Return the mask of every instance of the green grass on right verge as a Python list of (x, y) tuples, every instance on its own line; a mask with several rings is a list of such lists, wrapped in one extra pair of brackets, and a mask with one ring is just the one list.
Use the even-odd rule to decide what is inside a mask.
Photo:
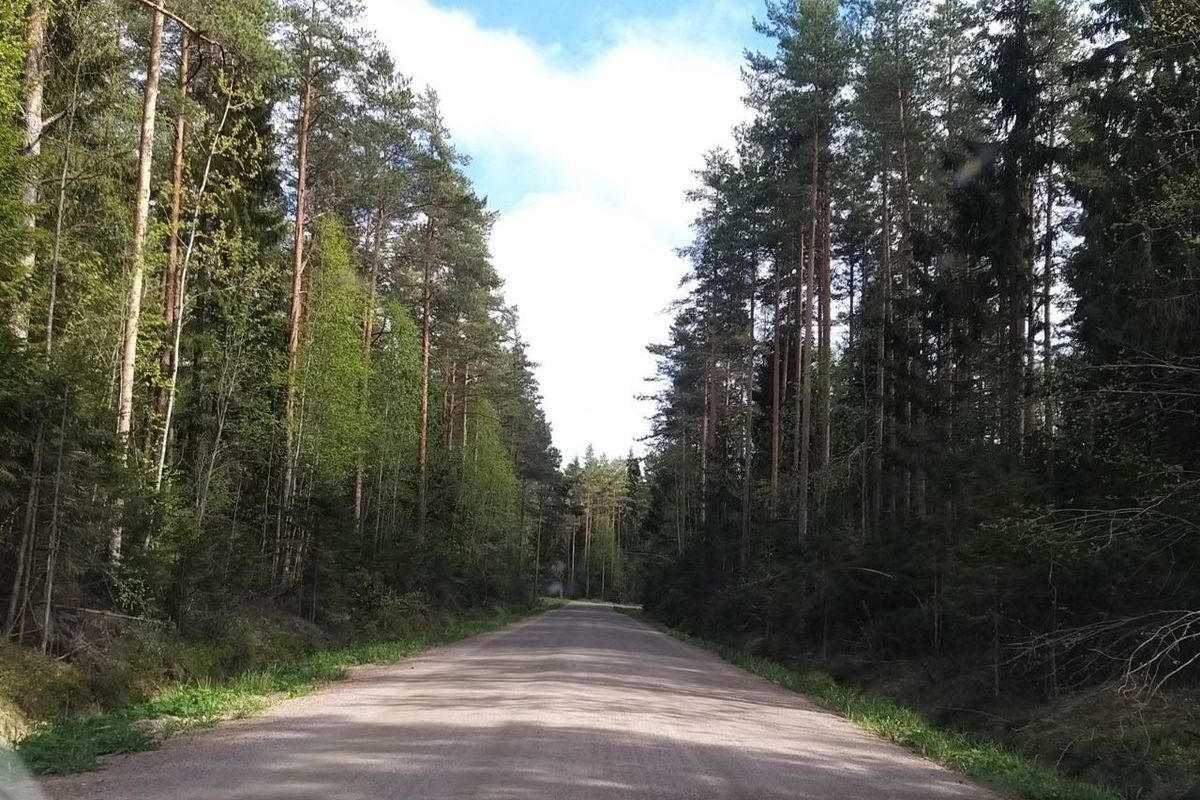
[(697, 638), (657, 623), (636, 612), (635, 617), (649, 621), (676, 638), (715, 653), (724, 660), (790, 690), (803, 694), (869, 731), (897, 743), (918, 754), (957, 771), (988, 787), (1013, 797), (1029, 800), (1121, 800), (1116, 791), (1065, 776), (1050, 766), (1026, 758), (993, 742), (980, 741), (961, 733), (934, 727), (917, 712), (887, 699), (840, 685), (828, 674), (815, 670), (798, 670), (739, 648)]

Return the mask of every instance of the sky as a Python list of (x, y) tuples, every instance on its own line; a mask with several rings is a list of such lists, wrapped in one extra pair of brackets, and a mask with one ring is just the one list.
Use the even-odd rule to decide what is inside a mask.
[(731, 144), (731, 128), (746, 117), (740, 71), (744, 48), (758, 45), (751, 22), (762, 6), (754, 0), (367, 0), (368, 22), (418, 89), (428, 85), (438, 92), (446, 122), (458, 147), (473, 159), (467, 169), (477, 189), (500, 214), (490, 241), (494, 262), (505, 283), (505, 300), (519, 308), (521, 332), (534, 361), (555, 443), (568, 461), (592, 445), (597, 453), (615, 457), (642, 450), (652, 404), (637, 397), (651, 393), (655, 362), (646, 345), (666, 341), (672, 304), (687, 266), (674, 252), (689, 241), (694, 209), (684, 198), (708, 149)]

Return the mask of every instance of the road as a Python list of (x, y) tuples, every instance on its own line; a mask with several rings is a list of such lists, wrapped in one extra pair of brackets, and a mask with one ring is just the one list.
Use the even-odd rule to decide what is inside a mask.
[(620, 798), (720, 798), (732, 800), (953, 800), (992, 797), (957, 775), (864, 732), (798, 696), (603, 606), (574, 603), (498, 631), (435, 650), (400, 664), (367, 667), (315, 694), (282, 703), (261, 715), (171, 739), (159, 750), (111, 759), (102, 772), (45, 781), (48, 796), (65, 800), (306, 800), (461, 799), (606, 800)]

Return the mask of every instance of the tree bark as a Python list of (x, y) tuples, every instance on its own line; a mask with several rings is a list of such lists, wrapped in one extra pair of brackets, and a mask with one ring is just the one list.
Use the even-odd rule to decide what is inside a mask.
[(807, 537), (808, 527), (812, 425), (812, 376), (813, 318), (816, 311), (816, 272), (818, 268), (818, 219), (820, 130), (814, 129), (812, 161), (812, 176), (811, 229), (804, 309), (804, 342), (800, 376), (801, 382), (801, 433), (798, 484), (798, 536), (801, 541)]
[(774, 519), (777, 501), (779, 480), (781, 406), (780, 297), (782, 288), (778, 253), (774, 265), (774, 287), (772, 329), (772, 404), (771, 437), (770, 498), (771, 514)]
[(888, 174), (885, 160), (880, 173), (881, 189), (882, 230), (881, 257), (879, 328), (876, 349), (876, 366), (875, 397), (876, 413), (874, 467), (874, 496), (873, 509), (874, 527), (877, 532), (881, 529), (885, 490), (883, 477), (886, 406), (886, 379), (887, 341), (890, 331), (891, 311), (890, 306), (892, 277), (891, 272), (891, 223), (888, 193)]
[[(905, 373), (908, 384), (905, 391), (905, 421), (918, 444), (915, 453), (906, 465), (905, 482), (905, 507), (907, 511), (915, 504), (918, 519), (925, 518), (924, 415), (924, 389), (926, 382), (924, 367), (925, 344), (919, 304), (914, 302), (910, 308), (905, 322), (908, 353), (905, 360)], [(910, 165), (910, 141), (907, 125), (908, 115), (908, 97), (903, 87), (897, 85), (897, 103), (900, 132), (900, 185), (904, 231), (902, 241), (903, 279), (909, 290), (909, 297), (918, 298), (921, 290), (915, 257), (915, 232)]]
[(34, 240), (37, 221), (37, 206), (40, 196), (40, 178), (37, 161), (41, 153), (41, 139), (44, 127), (45, 53), (46, 46), (47, 8), (46, 0), (31, 0), (28, 16), (27, 33), (28, 48), (24, 68), (25, 91), (23, 121), (23, 154), (35, 163), (27, 167), (21, 200), (25, 205), (24, 223), (29, 240), (20, 261), (18, 276), (18, 298), (10, 320), (11, 331), (21, 344), (28, 341), (30, 314), (28, 300), (29, 291), (28, 282), (32, 279), (36, 264), (36, 246)]
[[(1053, 260), (1054, 235), (1053, 211), (1056, 200), (1056, 189), (1052, 164), (1047, 167), (1044, 247), (1044, 259), (1042, 288), (1043, 366), (1043, 394), (1047, 479), (1053, 483), (1055, 476), (1055, 411), (1051, 388), (1053, 376), (1052, 310)], [(1051, 147), (1054, 143), (1055, 120), (1051, 118), (1049, 134)]]
[(162, 437), (160, 443), (156, 472), (155, 492), (161, 488), (172, 427), (173, 414), (176, 403), (181, 341), (189, 266), (194, 253), (202, 205), (211, 173), (213, 161), (232, 107), (232, 96), (226, 98), (223, 114), (209, 149), (190, 225), (189, 238), (182, 261), (177, 270), (178, 284), (172, 292), (173, 307), (172, 318), (173, 325), (170, 352), (171, 373), (167, 391)]
[(832, 358), (832, 296), (831, 241), (829, 212), (830, 178), (827, 162), (820, 176), (820, 190), (821, 205), (818, 214), (820, 230), (820, 283), (819, 386), (818, 409), (821, 447), (819, 465), (822, 469), (827, 467), (831, 458), (831, 411), (832, 395), (831, 380)]
[[(418, 441), (418, 492), (416, 535), (418, 543), (424, 540), (426, 528), (427, 496), (427, 454), (429, 394), (430, 334), (432, 288), (431, 283), (430, 255), (427, 245), (423, 266), (422, 339), (422, 388), (420, 400), (420, 407)], [(432, 221), (427, 227), (427, 243), (432, 237)]]
[(755, 319), (755, 268), (752, 263), (749, 298), (749, 315), (748, 338), (743, 392), (745, 405), (743, 425), (744, 474), (743, 479), (743, 504), (741, 518), (741, 544), (739, 552), (739, 572), (744, 575), (750, 554), (750, 539), (752, 508), (752, 438), (753, 390), (755, 339), (754, 325)]
[[(145, 269), (145, 247), (148, 224), (157, 101), (159, 92), (164, 14), (156, 9), (153, 13), (141, 125), (133, 232), (131, 275), (127, 292), (125, 317), (118, 382), (117, 434), (120, 441), (122, 462), (127, 459), (133, 412), (133, 387), (135, 376), (138, 335)], [(110, 557), (113, 562), (120, 562), (122, 547), (123, 527), (119, 524), (114, 527), (110, 541)]]
[(802, 399), (801, 386), (804, 369), (804, 360), (806, 356), (803, 343), (805, 265), (806, 261), (803, 230), (792, 233), (794, 260), (794, 272), (793, 305), (796, 346), (795, 351), (795, 381), (792, 447), (792, 471), (798, 476), (800, 467)]
[(289, 334), (287, 346), (288, 365), (285, 416), (285, 465), (281, 495), (282, 499), (279, 518), (281, 532), (291, 514), (295, 464), (295, 427), (297, 380), (297, 366), (301, 332), (303, 297), (304, 248), (309, 137), (312, 117), (314, 59), (310, 56), (306, 59), (301, 96), (298, 137), (296, 204), (294, 220), (294, 243), (289, 318)]
[[(361, 390), (361, 401), (367, 404), (370, 390), (370, 368), (372, 352), (373, 329), (377, 301), (379, 264), (382, 245), (383, 227), (384, 225), (382, 203), (377, 212), (372, 255), (368, 275), (368, 299), (363, 321), (363, 349), (364, 369)], [(364, 502), (365, 454), (360, 451), (356, 463), (354, 493), (354, 519), (356, 532), (361, 533), (364, 519)]]
[[(176, 289), (180, 250), (182, 200), (184, 184), (184, 171), (187, 134), (187, 98), (189, 77), (190, 45), (191, 36), (186, 31), (182, 34), (179, 59), (178, 90), (181, 98), (176, 112), (172, 170), (172, 178), (167, 261), (162, 277), (162, 310), (166, 331), (174, 331), (177, 310)], [(165, 343), (160, 354), (160, 373), (165, 376), (173, 373), (174, 350), (170, 343)], [(168, 388), (160, 386), (157, 392), (156, 405), (160, 413), (166, 413)]]
[(43, 653), (48, 651), (51, 634), (52, 616), (52, 604), (57, 560), (60, 544), (59, 524), (60, 499), (62, 483), (65, 439), (66, 404), (64, 403), (63, 419), (60, 427), (50, 525), (48, 535), (47, 556), (43, 598), (43, 611), (41, 649)]
[(711, 333), (706, 330), (704, 376), (704, 391), (702, 405), (702, 415), (699, 464), (700, 468), (700, 521), (703, 526), (706, 518), (708, 499), (708, 461), (711, 432), (714, 423), (711, 410), (714, 404), (713, 379), (712, 372), (715, 366), (714, 342)]

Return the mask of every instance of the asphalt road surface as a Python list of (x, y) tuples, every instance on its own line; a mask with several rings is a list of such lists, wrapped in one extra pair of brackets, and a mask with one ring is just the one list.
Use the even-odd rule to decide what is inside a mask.
[(603, 606), (576, 603), (495, 632), (444, 647), (396, 665), (367, 667), (317, 693), (277, 705), (262, 715), (171, 739), (160, 750), (110, 759), (103, 771), (44, 782), (50, 798), (101, 800), (400, 800), (488, 799), (587, 800), (670, 798), (881, 800), (938, 800), (993, 797), (959, 776), (860, 730), (801, 698)]

